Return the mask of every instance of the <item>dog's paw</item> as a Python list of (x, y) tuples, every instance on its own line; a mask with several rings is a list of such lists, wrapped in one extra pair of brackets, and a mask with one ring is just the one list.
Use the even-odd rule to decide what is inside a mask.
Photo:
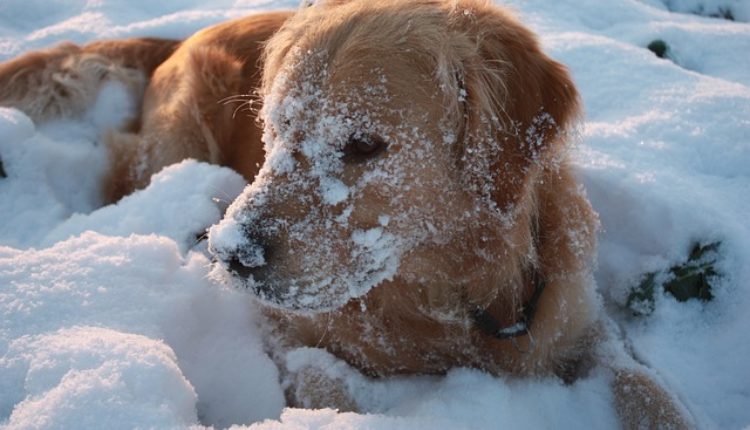
[(294, 375), (294, 386), (287, 390), (287, 394), (288, 400), (292, 401), (294, 406), (301, 407), (308, 409), (320, 409), (329, 408), (344, 412), (359, 411), (356, 402), (350, 394), (344, 381), (332, 378), (327, 375), (324, 370), (313, 367), (305, 367)]
[(351, 385), (363, 377), (342, 360), (336, 358), (324, 350), (315, 348), (299, 348), (286, 353), (286, 374), (284, 378), (284, 385), (288, 404), (292, 406), (310, 409), (318, 409), (329, 408), (341, 411), (359, 411), (356, 399), (352, 396)]
[(649, 376), (637, 370), (621, 369), (615, 371), (613, 386), (616, 410), (625, 429), (688, 429), (692, 428), (685, 413), (672, 396), (661, 386)]

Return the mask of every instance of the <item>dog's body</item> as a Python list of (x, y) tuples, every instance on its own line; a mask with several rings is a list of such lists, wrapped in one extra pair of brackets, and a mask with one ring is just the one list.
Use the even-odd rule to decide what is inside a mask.
[(197, 33), (180, 44), (174, 53), (156, 69), (144, 97), (141, 129), (136, 133), (118, 133), (110, 136), (112, 170), (105, 184), (105, 200), (112, 201), (148, 184), (151, 176), (166, 166), (187, 158), (191, 158), (231, 167), (251, 182), (264, 159), (260, 127), (252, 110), (253, 97), (237, 97), (249, 93), (259, 86), (260, 75), (259, 62), (262, 45), (290, 15), (287, 11), (251, 16), (212, 27)]
[(260, 128), (253, 103), (256, 99), (249, 95), (260, 83), (259, 61), (263, 44), (292, 13), (277, 12), (250, 16), (218, 25), (199, 32), (184, 41), (160, 39), (132, 39), (95, 42), (81, 47), (68, 43), (43, 51), (33, 52), (0, 65), (0, 104), (19, 108), (37, 122), (63, 116), (74, 117), (81, 114), (93, 103), (100, 88), (108, 81), (122, 82), (134, 97), (139, 109), (121, 130), (113, 130), (104, 139), (109, 151), (111, 164), (103, 184), (103, 201), (108, 204), (147, 185), (152, 175), (168, 165), (189, 158), (230, 166), (251, 182), (264, 159)]
[[(597, 219), (565, 160), (567, 132), (579, 114), (579, 99), (566, 69), (543, 54), (534, 36), (507, 13), (482, 1), (330, 1), (298, 12), (257, 15), (205, 29), (178, 45), (175, 41), (104, 42), (80, 48), (103, 58), (143, 101), (139, 123), (108, 137), (113, 163), (104, 186), (108, 202), (146, 185), (151, 174), (171, 163), (190, 157), (229, 166), (255, 182), (211, 231), (211, 251), (261, 296), (273, 332), (276, 355), (283, 367), (283, 351), (299, 347), (321, 347), (368, 375), (443, 373), (453, 367), (477, 367), (495, 374), (579, 376), (602, 339), (600, 312), (591, 274)], [(639, 370), (616, 369), (615, 392), (624, 423), (681, 426), (686, 422), (667, 394)], [(23, 58), (0, 67), (0, 85), (16, 84), (13, 94), (2, 99), (40, 118), (69, 109), (30, 110), (18, 77)], [(262, 91), (264, 131), (259, 126), (252, 105), (230, 103), (260, 85)], [(316, 392), (312, 405), (353, 405), (337, 390), (331, 398)], [(153, 47), (135, 64), (117, 43)], [(308, 387), (289, 389), (298, 404), (311, 404)], [(151, 79), (146, 90), (137, 78), (130, 78), (133, 67)], [(35, 60), (38, 70), (59, 67), (52, 61)], [(262, 76), (258, 69), (260, 54), (265, 55)]]

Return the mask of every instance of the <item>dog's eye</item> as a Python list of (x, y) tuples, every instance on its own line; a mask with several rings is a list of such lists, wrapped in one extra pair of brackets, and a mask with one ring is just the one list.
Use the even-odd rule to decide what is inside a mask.
[(357, 133), (359, 134), (353, 134), (349, 139), (343, 150), (344, 154), (344, 160), (350, 162), (364, 161), (366, 159), (373, 157), (377, 155), (387, 148), (387, 144), (381, 137), (373, 135), (367, 135)]

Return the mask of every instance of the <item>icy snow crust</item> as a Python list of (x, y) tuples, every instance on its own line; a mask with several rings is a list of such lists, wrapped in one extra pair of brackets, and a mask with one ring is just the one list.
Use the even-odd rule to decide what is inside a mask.
[[(404, 378), (374, 382), (338, 367), (357, 390), (358, 403), (373, 413), (365, 415), (284, 408), (275, 367), (263, 352), (254, 307), (247, 295), (209, 280), (210, 262), (197, 238), (241, 192), (244, 182), (230, 170), (189, 161), (171, 167), (156, 176), (151, 186), (113, 206), (98, 209), (97, 184), (106, 164), (97, 133), (124, 118), (129, 103), (122, 90), (107, 88), (91, 113), (79, 120), (36, 125), (18, 111), (0, 108), (0, 154), (8, 177), (0, 181), (0, 425), (9, 428), (165, 428), (256, 423), (254, 428), (614, 428), (616, 424), (607, 377), (598, 373), (567, 387), (555, 379), (523, 380), (491, 377), (475, 370), (456, 369), (443, 378)], [(660, 0), (511, 1), (540, 36), (549, 54), (570, 66), (588, 112), (581, 143), (573, 156), (603, 226), (599, 249), (598, 285), (634, 354), (651, 368), (691, 410), (701, 428), (746, 428), (750, 423), (749, 365), (750, 347), (750, 227), (750, 121), (750, 27), (744, 23), (671, 12)], [(97, 38), (142, 35), (183, 38), (200, 27), (256, 10), (296, 6), (296, 1), (273, 3), (259, 0), (152, 2), (6, 0), (0, 4), (0, 59), (65, 38), (80, 42)], [(684, 261), (693, 241), (723, 241), (719, 270), (726, 275), (715, 288), (712, 303), (680, 302), (659, 293), (653, 315), (636, 319), (621, 310), (628, 288), (643, 274)], [(344, 203), (352, 191), (331, 180), (314, 183), (331, 204)], [(658, 37), (671, 45), (674, 61), (660, 60), (643, 47)], [(331, 358), (314, 351), (301, 351), (299, 359), (324, 361)], [(669, 1), (671, 9), (689, 11), (697, 1)], [(377, 243), (376, 233), (362, 232), (363, 243)], [(383, 214), (384, 227), (395, 221)]]

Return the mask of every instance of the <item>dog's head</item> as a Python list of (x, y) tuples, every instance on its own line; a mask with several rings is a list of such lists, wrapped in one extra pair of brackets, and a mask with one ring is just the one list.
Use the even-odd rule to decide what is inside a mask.
[(504, 11), (478, 0), (363, 1), (326, 1), (298, 12), (266, 45), (262, 94), (266, 161), (254, 182), (230, 208), (224, 220), (210, 231), (210, 249), (231, 271), (267, 301), (285, 308), (321, 311), (334, 309), (382, 284), (397, 282), (431, 296), (465, 294), (482, 303), (493, 299), (499, 286), (512, 295), (520, 287), (520, 270), (535, 259), (532, 237), (535, 187), (540, 172), (558, 160), (566, 129), (577, 114), (578, 97), (565, 69), (542, 53), (534, 36)]

